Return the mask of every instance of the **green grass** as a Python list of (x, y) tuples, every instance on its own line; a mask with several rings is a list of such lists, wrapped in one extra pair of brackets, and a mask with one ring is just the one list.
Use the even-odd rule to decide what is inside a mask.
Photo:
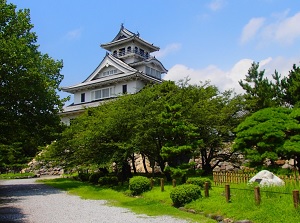
[(0, 179), (16, 179), (25, 178), (32, 177), (35, 175), (32, 173), (3, 173), (5, 174), (0, 174)]
[(210, 193), (210, 198), (202, 198), (187, 205), (188, 208), (191, 208), (208, 213), (220, 214), (235, 220), (247, 219), (257, 223), (261, 223), (270, 222), (274, 223), (285, 222), (300, 222), (300, 213), (299, 209), (295, 209), (293, 205), (292, 192), (292, 188), (296, 188), (291, 186), (281, 187), (268, 187), (260, 188), (261, 194), (261, 205), (255, 205), (254, 192), (254, 188), (246, 185), (231, 185), (231, 202), (227, 203), (224, 195), (225, 187), (213, 187)]
[(192, 222), (211, 223), (215, 223), (215, 221), (204, 216), (181, 211), (171, 205), (171, 200), (169, 194), (171, 190), (171, 186), (167, 185), (164, 192), (161, 192), (159, 187), (154, 188), (152, 191), (144, 193), (143, 196), (133, 197), (128, 196), (124, 193), (128, 187), (117, 187), (113, 189), (109, 188), (104, 188), (77, 181), (71, 179), (63, 178), (47, 180), (40, 180), (48, 185), (61, 189), (68, 191), (68, 193), (79, 196), (84, 199), (107, 200), (109, 205), (127, 208), (134, 212), (138, 214), (146, 214), (150, 216), (155, 216), (168, 215), (177, 218), (186, 219)]
[[(224, 194), (224, 186), (213, 186), (209, 193), (210, 196), (207, 198), (203, 197), (185, 206), (186, 209), (192, 209), (201, 214), (193, 214), (179, 210), (173, 207), (170, 197), (170, 193), (172, 189), (171, 185), (165, 185), (164, 192), (161, 192), (160, 187), (157, 185), (150, 191), (144, 193), (138, 197), (130, 197), (123, 193), (127, 190), (127, 186), (111, 188), (102, 188), (70, 179), (56, 179), (44, 181), (47, 184), (67, 191), (72, 194), (77, 195), (85, 199), (95, 199), (108, 200), (110, 205), (128, 208), (134, 212), (139, 214), (143, 213), (151, 216), (168, 215), (178, 218), (188, 219), (194, 222), (217, 222), (205, 217), (206, 214), (215, 215), (220, 215), (226, 218), (230, 218), (234, 220), (241, 220), (248, 219), (255, 223), (261, 223), (270, 222), (274, 223), (281, 222), (300, 222), (300, 209), (295, 209), (293, 205), (292, 192), (295, 189), (300, 189), (299, 185), (291, 185), (289, 184), (284, 187), (276, 187), (261, 188), (261, 204), (256, 206), (254, 198), (254, 188), (245, 184), (234, 184), (230, 185), (231, 189), (231, 202), (227, 203)], [(202, 195), (205, 193), (202, 190)]]

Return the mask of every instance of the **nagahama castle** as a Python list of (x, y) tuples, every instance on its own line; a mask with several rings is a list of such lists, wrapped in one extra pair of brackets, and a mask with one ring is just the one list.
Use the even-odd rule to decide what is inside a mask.
[(81, 83), (71, 86), (62, 88), (63, 91), (70, 93), (74, 95), (74, 103), (64, 108), (64, 110), (60, 114), (62, 122), (68, 125), (70, 124), (70, 120), (76, 117), (83, 112), (85, 108), (98, 106), (105, 101), (126, 93), (133, 94), (141, 90), (147, 83), (162, 83), (161, 75), (167, 72), (167, 71), (160, 61), (150, 54), (160, 49), (156, 46), (142, 39), (138, 33), (136, 34), (126, 29), (122, 24), (118, 34), (109, 42), (100, 46), (108, 52), (95, 70)]

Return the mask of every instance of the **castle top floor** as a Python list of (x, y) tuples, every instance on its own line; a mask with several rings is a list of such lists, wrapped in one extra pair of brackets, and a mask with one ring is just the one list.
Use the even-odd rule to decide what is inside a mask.
[(146, 41), (141, 38), (140, 37), (139, 33), (136, 34), (126, 29), (122, 23), (120, 30), (113, 40), (107, 43), (101, 45), (102, 48), (107, 50), (108, 51), (115, 57), (119, 59), (128, 64), (133, 63), (140, 62), (148, 59), (152, 57), (150, 54), (153, 52), (160, 50), (158, 49), (160, 48)]

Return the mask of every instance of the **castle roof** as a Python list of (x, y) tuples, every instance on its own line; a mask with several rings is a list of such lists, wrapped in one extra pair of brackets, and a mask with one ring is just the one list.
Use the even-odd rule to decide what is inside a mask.
[(120, 29), (118, 33), (113, 39), (113, 40), (107, 43), (99, 45), (103, 48), (109, 51), (111, 51), (113, 47), (120, 45), (124, 45), (123, 44), (128, 42), (135, 41), (145, 46), (149, 49), (150, 52), (154, 52), (159, 50), (160, 48), (146, 41), (141, 38), (140, 37), (139, 33), (136, 34), (126, 29), (122, 24)]

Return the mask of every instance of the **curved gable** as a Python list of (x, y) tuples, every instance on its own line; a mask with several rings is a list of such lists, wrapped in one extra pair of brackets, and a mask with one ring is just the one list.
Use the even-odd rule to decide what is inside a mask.
[(111, 55), (107, 54), (105, 57), (94, 71), (87, 79), (83, 81), (83, 83), (95, 80), (104, 77), (119, 74), (123, 74), (130, 73), (138, 71), (120, 60), (116, 58)]

